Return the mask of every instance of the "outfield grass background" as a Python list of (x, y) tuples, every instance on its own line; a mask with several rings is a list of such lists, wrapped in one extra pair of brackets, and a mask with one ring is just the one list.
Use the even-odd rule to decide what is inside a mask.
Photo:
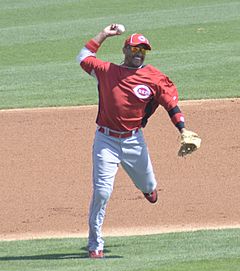
[(26, 241), (22, 241), (0, 242), (0, 271), (14, 270), (18, 271), (22, 270), (27, 271), (33, 270), (50, 271), (54, 270), (63, 271), (88, 271), (92, 270), (101, 271), (200, 271), (208, 270), (215, 271), (235, 271), (240, 270), (240, 248), (239, 241), (240, 229), (230, 229), (228, 230), (218, 230), (174, 233), (144, 236), (118, 237), (110, 237), (106, 238), (106, 256), (105, 260), (90, 260), (87, 258), (86, 239), (70, 238), (66, 239), (50, 239)]
[[(0, 0), (0, 109), (9, 108), (97, 104), (96, 82), (80, 70), (74, 59), (84, 43), (104, 27), (113, 22), (125, 24), (127, 31), (124, 35), (108, 39), (103, 45), (98, 55), (103, 59), (117, 63), (121, 62), (123, 58), (121, 50), (124, 39), (133, 32), (140, 32), (147, 36), (152, 43), (153, 51), (147, 56), (146, 63), (151, 63), (164, 72), (175, 82), (179, 89), (180, 99), (203, 99), (225, 97), (240, 97), (240, 81), (239, 77), (240, 63), (240, 2), (228, 0), (176, 0), (128, 1), (98, 0), (94, 1), (80, 0)], [(23, 241), (0, 242), (0, 270), (67, 270), (122, 270), (126, 271), (187, 270), (219, 270), (228, 271), (240, 270), (240, 254), (239, 229), (234, 230), (202, 231), (191, 233), (177, 233), (137, 237), (118, 237), (106, 238), (106, 249), (107, 261), (91, 261), (86, 258), (86, 239), (58, 239)]]
[(33, 107), (93, 104), (97, 103), (96, 82), (83, 72), (75, 61), (75, 57), (84, 44), (104, 27), (112, 22), (116, 22), (125, 24), (127, 31), (124, 35), (108, 39), (103, 45), (98, 55), (103, 59), (117, 63), (121, 62), (123, 58), (121, 50), (124, 39), (133, 32), (140, 32), (146, 35), (152, 43), (153, 51), (147, 56), (146, 63), (151, 63), (168, 75), (175, 82), (179, 89), (180, 99), (194, 99), (222, 97), (240, 97), (240, 81), (239, 77), (240, 63), (240, 37), (239, 33), (240, 17), (240, 2), (228, 0), (153, 0), (148, 2), (136, 0), (129, 1), (99, 0), (94, 1), (80, 0), (40, 0), (26, 0), (14, 1), (0, 0), (0, 7), (0, 108)]

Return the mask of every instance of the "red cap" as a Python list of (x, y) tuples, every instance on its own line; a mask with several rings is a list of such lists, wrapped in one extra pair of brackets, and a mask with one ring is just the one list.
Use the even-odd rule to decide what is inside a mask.
[(147, 38), (145, 37), (141, 34), (135, 33), (128, 37), (125, 41), (125, 46), (129, 45), (132, 46), (136, 46), (140, 44), (146, 45), (148, 50), (151, 50), (151, 46)]

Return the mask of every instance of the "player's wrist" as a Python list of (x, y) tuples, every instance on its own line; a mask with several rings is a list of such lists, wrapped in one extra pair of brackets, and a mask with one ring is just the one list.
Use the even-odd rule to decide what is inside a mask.
[(108, 37), (108, 35), (104, 30), (100, 32), (93, 38), (94, 41), (100, 45), (101, 45), (104, 40)]
[(185, 132), (187, 130), (184, 126), (184, 128), (181, 128), (180, 131), (181, 134)]

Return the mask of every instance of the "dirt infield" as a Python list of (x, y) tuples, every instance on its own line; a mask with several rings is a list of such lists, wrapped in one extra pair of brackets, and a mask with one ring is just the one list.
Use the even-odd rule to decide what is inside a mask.
[[(177, 157), (177, 151), (179, 147), (179, 136), (177, 131), (170, 121), (165, 111), (161, 107), (150, 120), (148, 125), (144, 132), (150, 152), (158, 181), (159, 201), (156, 205), (150, 205), (133, 185), (131, 181), (121, 168), (116, 177), (115, 188), (109, 203), (103, 231), (104, 235), (120, 234), (144, 234), (186, 229), (221, 227), (240, 227), (240, 204), (239, 200), (240, 190), (240, 128), (239, 124), (240, 108), (240, 99), (231, 99), (227, 100), (182, 102), (181, 107), (185, 114), (187, 127), (199, 133), (203, 140), (201, 149), (185, 159)], [(0, 222), (0, 239), (20, 238), (43, 236), (86, 236), (87, 231), (88, 209), (91, 193), (91, 149), (95, 128), (96, 106), (85, 107), (15, 110), (0, 110), (0, 188)]]

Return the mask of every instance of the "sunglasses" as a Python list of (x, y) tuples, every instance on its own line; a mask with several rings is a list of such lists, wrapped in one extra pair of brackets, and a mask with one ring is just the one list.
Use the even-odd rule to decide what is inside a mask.
[(144, 55), (146, 55), (147, 50), (143, 48), (137, 47), (135, 47), (129, 46), (130, 49), (133, 54), (135, 54), (139, 52), (140, 52)]

